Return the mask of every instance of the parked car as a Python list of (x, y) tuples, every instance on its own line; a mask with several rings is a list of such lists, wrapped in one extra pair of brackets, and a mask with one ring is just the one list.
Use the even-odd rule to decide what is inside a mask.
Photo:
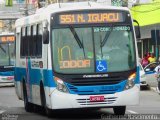
[(14, 76), (6, 76), (2, 75), (2, 71), (0, 75), (0, 87), (5, 86), (14, 86)]
[(157, 83), (158, 85), (157, 78), (155, 76), (155, 71), (154, 71), (158, 64), (158, 62), (154, 62), (149, 64), (145, 67), (144, 66), (144, 70), (146, 75), (146, 80), (147, 84), (151, 87), (157, 87), (158, 86)]
[(146, 81), (150, 87), (156, 87), (157, 92), (160, 94), (160, 90), (158, 88), (158, 84), (160, 84), (160, 83), (157, 82), (157, 78), (155, 76), (155, 69), (158, 65), (160, 63), (156, 62), (155, 62), (148, 64), (144, 69), (144, 70), (146, 74)]
[(139, 64), (140, 68), (140, 86), (143, 87), (147, 87), (148, 85), (146, 81), (146, 75), (144, 70), (141, 64)]

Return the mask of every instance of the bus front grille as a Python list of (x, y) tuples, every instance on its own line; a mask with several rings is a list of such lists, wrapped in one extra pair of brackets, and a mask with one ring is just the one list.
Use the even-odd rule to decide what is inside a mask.
[(125, 80), (125, 78), (121, 77), (112, 77), (108, 78), (84, 78), (86, 79), (82, 78), (74, 78), (68, 82), (71, 84), (77, 86), (85, 86), (100, 85), (110, 85), (117, 84)]
[(117, 92), (123, 91), (125, 87), (127, 81), (125, 80), (117, 84), (107, 85), (98, 85), (86, 86), (88, 85), (81, 86), (77, 86), (67, 83), (65, 83), (68, 89), (71, 94), (85, 95), (89, 95), (102, 94), (113, 94)]

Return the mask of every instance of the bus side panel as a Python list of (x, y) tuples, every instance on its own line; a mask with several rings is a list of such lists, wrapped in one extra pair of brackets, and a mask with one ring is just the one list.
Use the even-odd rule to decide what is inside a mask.
[(21, 99), (23, 99), (23, 93), (22, 80), (25, 79), (25, 75), (22, 74), (27, 72), (26, 71), (23, 67), (23, 69), (21, 69), (17, 67), (15, 67), (15, 85), (17, 96)]
[(22, 86), (20, 81), (14, 81), (15, 89), (16, 94), (19, 99), (22, 100), (23, 98), (22, 99), (23, 94), (21, 88), (22, 90), (21, 86)]
[(19, 99), (23, 99), (23, 94), (22, 90), (21, 79), (19, 79), (20, 75), (19, 77), (19, 71), (18, 73), (17, 67), (21, 66), (20, 65), (20, 36), (21, 38), (20, 28), (18, 28), (20, 27), (16, 28), (16, 33), (17, 31), (16, 36), (16, 42), (15, 40), (16, 44), (16, 56), (15, 60), (16, 58), (15, 63), (15, 70), (14, 74), (15, 86), (16, 93)]
[[(31, 93), (32, 95), (30, 96), (31, 98), (30, 102), (37, 104), (41, 105), (40, 104), (40, 81), (43, 80), (44, 87), (46, 95), (47, 98), (46, 99), (48, 98), (50, 94), (50, 90), (47, 88), (53, 87), (51, 88), (55, 87), (55, 82), (53, 81), (53, 77), (52, 70), (46, 70), (34, 69), (30, 69), (30, 80), (29, 84), (30, 84)], [(15, 67), (15, 72), (16, 76), (15, 74), (16, 78), (15, 81), (17, 88), (16, 90), (19, 94), (18, 95), (19, 98), (23, 98), (23, 92), (19, 93), (21, 91), (23, 91), (22, 82), (23, 79), (26, 79), (26, 69), (24, 68), (17, 67), (16, 69)]]

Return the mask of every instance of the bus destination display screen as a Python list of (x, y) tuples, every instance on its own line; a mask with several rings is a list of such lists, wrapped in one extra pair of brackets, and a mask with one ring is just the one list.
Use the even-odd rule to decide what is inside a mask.
[(13, 42), (15, 41), (15, 37), (13, 36), (0, 36), (0, 43)]
[(124, 22), (125, 19), (122, 13), (118, 12), (102, 12), (98, 13), (71, 13), (65, 14), (67, 13), (63, 14), (61, 13), (59, 16), (59, 24), (88, 24), (101, 23), (105, 23), (120, 22)]

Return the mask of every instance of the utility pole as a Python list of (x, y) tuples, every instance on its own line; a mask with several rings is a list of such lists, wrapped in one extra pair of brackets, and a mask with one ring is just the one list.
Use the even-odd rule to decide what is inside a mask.
[(156, 57), (157, 61), (159, 57), (158, 44), (158, 40), (157, 36), (159, 36), (157, 34), (159, 33), (157, 29), (156, 28), (155, 26), (155, 43), (156, 53)]
[(28, 16), (28, 0), (25, 0), (25, 7), (24, 12), (25, 16)]
[(155, 29), (151, 30), (151, 31), (152, 45), (156, 46), (154, 48), (155, 50), (155, 54), (158, 61), (159, 58), (159, 49), (158, 48), (160, 36), (159, 38), (159, 29), (158, 31), (155, 25)]

